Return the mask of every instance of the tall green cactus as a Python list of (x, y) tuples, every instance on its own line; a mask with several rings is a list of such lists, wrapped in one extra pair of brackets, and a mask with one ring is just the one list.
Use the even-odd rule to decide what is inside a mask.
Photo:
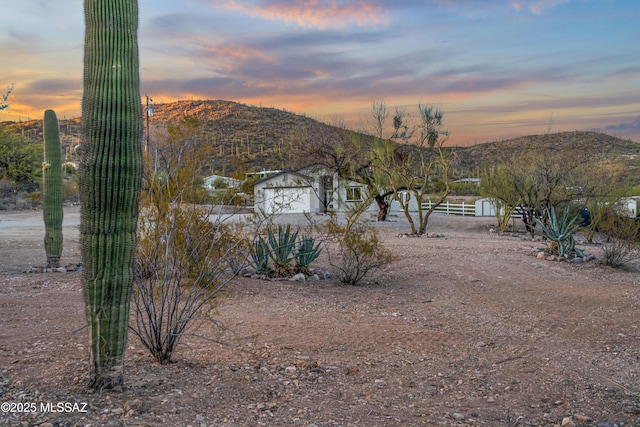
[(82, 101), (82, 146), (80, 172), (81, 214), (81, 247), (83, 259), (83, 285), (91, 353), (91, 387), (105, 389), (122, 387), (123, 379), (124, 355), (126, 346), (133, 271), (142, 169), (142, 142), (143, 128), (140, 89), (138, 45), (137, 41), (138, 9), (137, 0), (84, 0), (84, 8), (86, 29), (85, 35), (83, 96)]
[(58, 120), (56, 114), (53, 110), (46, 110), (44, 114), (43, 130), (44, 136), (43, 192), (45, 233), (44, 244), (47, 260), (47, 268), (59, 268), (59, 261), (62, 253), (63, 241), (62, 227), (63, 215), (63, 192), (62, 159)]

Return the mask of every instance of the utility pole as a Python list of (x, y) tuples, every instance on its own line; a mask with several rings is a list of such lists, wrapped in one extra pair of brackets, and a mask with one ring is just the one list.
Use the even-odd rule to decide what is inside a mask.
[(153, 102), (153, 99), (147, 94), (145, 94), (146, 100), (146, 131), (145, 152), (148, 153), (149, 151), (149, 124), (150, 116), (154, 115), (153, 114), (153, 109), (149, 106), (149, 102)]

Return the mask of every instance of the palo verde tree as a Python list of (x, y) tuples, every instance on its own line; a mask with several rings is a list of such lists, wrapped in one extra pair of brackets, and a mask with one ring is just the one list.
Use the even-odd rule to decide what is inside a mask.
[(534, 234), (538, 223), (547, 224), (548, 216), (553, 209), (569, 204), (576, 203), (584, 205), (595, 198), (601, 198), (603, 189), (602, 181), (610, 182), (606, 175), (612, 175), (612, 169), (583, 151), (578, 144), (562, 143), (553, 139), (561, 136), (545, 135), (545, 137), (522, 142), (515, 150), (499, 146), (496, 162), (481, 178), (481, 193), (508, 205), (521, 215), (527, 232)]
[(143, 125), (140, 91), (138, 43), (137, 39), (138, 13), (137, 0), (84, 0), (85, 29), (84, 72), (82, 106), (82, 146), (79, 172), (81, 201), (81, 249), (84, 266), (82, 279), (90, 344), (91, 387), (102, 389), (118, 388), (122, 386), (131, 292), (134, 275), (134, 257), (136, 249), (136, 232), (143, 165), (142, 146)]
[[(449, 175), (450, 175), (451, 155), (444, 147), (447, 133), (442, 130), (444, 112), (432, 106), (426, 106), (418, 104), (419, 122), (408, 131), (409, 126), (403, 117), (396, 114), (393, 125), (394, 133), (402, 139), (404, 135), (413, 135), (408, 143), (400, 143), (392, 139), (378, 139), (374, 144), (372, 152), (372, 168), (375, 174), (375, 179), (380, 187), (387, 186), (389, 195), (399, 203), (410, 226), (411, 234), (421, 235), (425, 233), (430, 215), (444, 201), (451, 191)], [(425, 210), (422, 205), (423, 197), (428, 194), (436, 197), (435, 203)], [(412, 198), (417, 212), (417, 226), (412, 214)]]

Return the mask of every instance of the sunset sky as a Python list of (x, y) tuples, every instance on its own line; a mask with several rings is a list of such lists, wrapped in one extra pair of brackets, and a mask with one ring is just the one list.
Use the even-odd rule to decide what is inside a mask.
[[(184, 99), (222, 99), (302, 113), (329, 123), (339, 120), (360, 130), (374, 101), (384, 100), (389, 107), (407, 107), (409, 113), (418, 102), (436, 105), (445, 112), (445, 126), (451, 134), (451, 143), (462, 145), (551, 131), (596, 130), (640, 142), (640, 0), (387, 0), (140, 0), (139, 38), (141, 67), (141, 94), (149, 93), (156, 103)], [(15, 81), (15, 89), (9, 98), (10, 108), (0, 113), (0, 121), (41, 118), (44, 110), (53, 107), (61, 118), (79, 116), (82, 90), (83, 1), (0, 0), (0, 92)]]

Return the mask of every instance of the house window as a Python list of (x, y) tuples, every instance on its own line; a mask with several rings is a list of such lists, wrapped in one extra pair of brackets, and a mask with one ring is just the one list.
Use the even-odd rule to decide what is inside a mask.
[(346, 200), (347, 202), (351, 202), (362, 201), (362, 196), (361, 187), (350, 187), (346, 189)]

